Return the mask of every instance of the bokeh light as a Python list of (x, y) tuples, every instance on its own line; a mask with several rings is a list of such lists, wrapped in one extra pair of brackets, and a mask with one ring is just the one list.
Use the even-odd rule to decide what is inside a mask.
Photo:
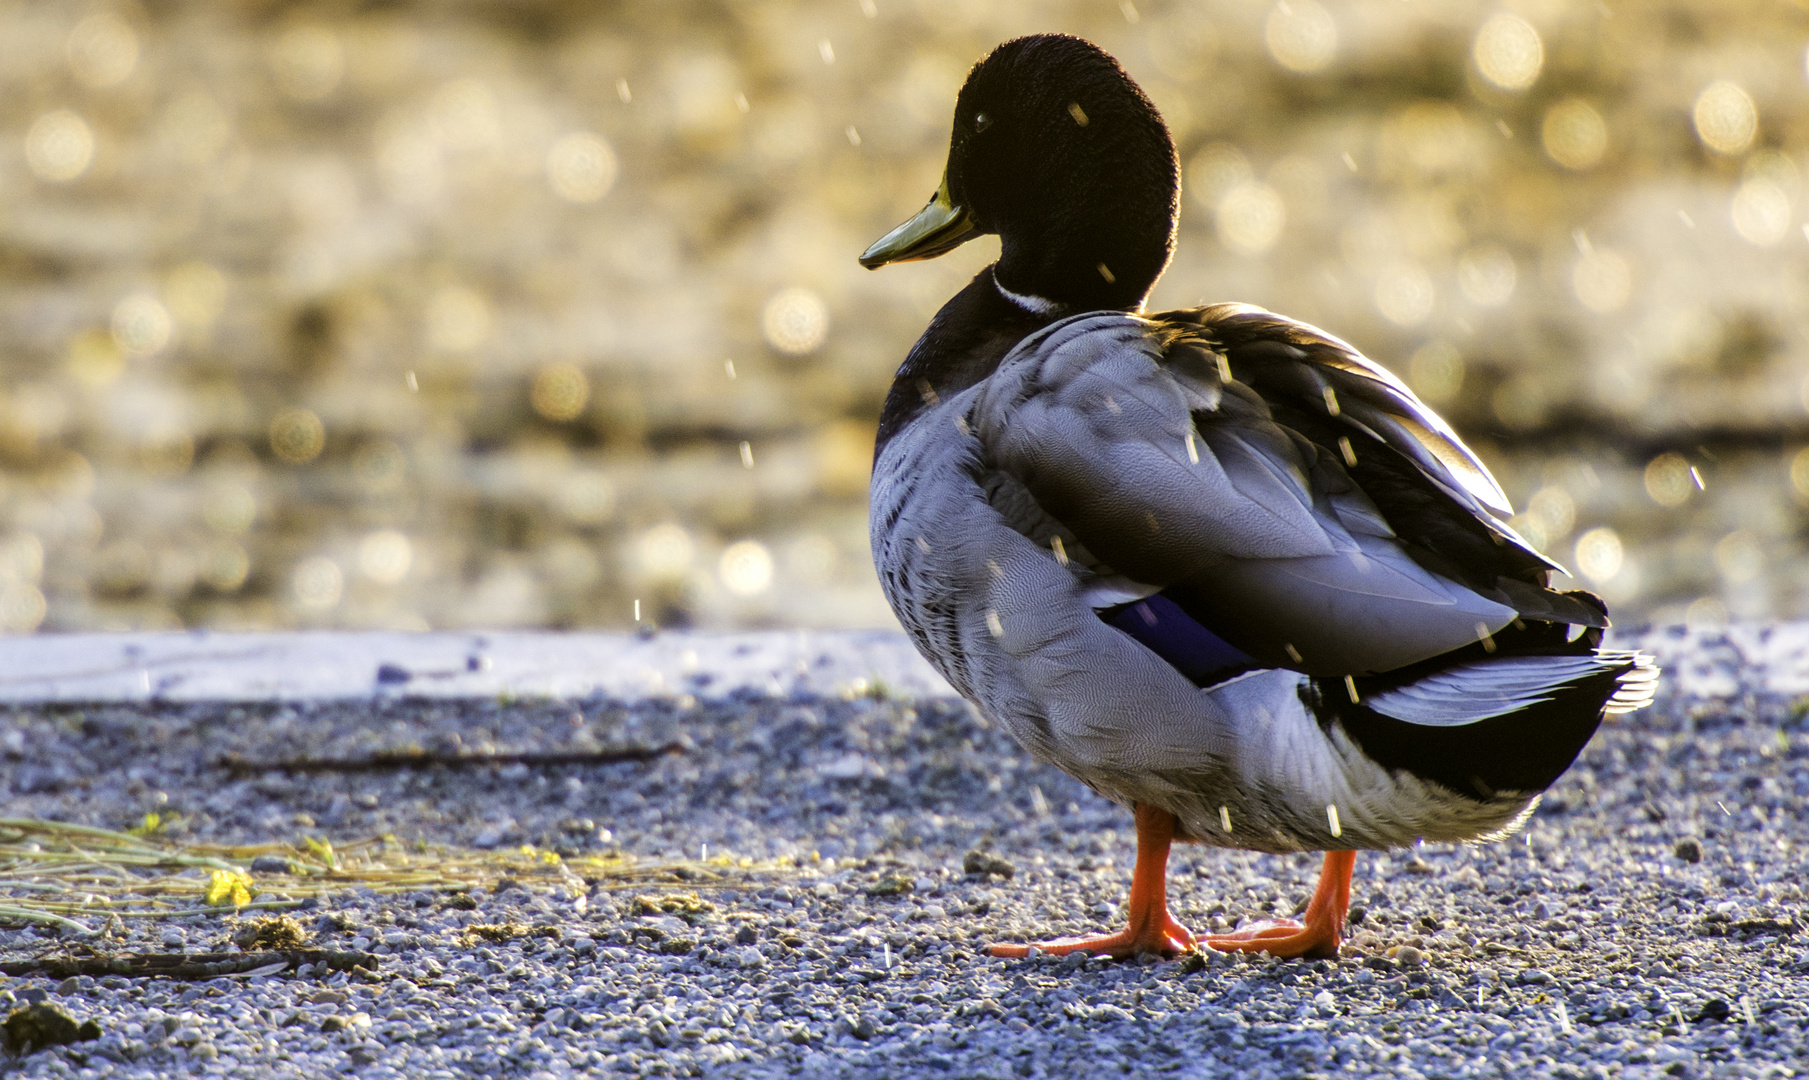
[(657, 580), (678, 578), (690, 570), (695, 554), (696, 544), (689, 532), (677, 523), (662, 523), (642, 532), (633, 546), (638, 572), (644, 577)]
[(1750, 95), (1737, 83), (1727, 80), (1718, 80), (1705, 87), (1696, 98), (1693, 110), (1694, 125), (1699, 138), (1712, 150), (1723, 155), (1737, 155), (1743, 153), (1751, 146), (1757, 133), (1758, 123), (1757, 109)]
[(491, 305), (483, 293), (465, 286), (447, 286), (436, 292), (429, 302), (425, 315), (425, 337), (431, 347), (448, 352), (468, 352), (484, 344), (491, 331)]
[(1286, 206), (1280, 194), (1264, 183), (1246, 182), (1233, 185), (1219, 201), (1216, 208), (1217, 234), (1228, 247), (1247, 254), (1260, 254), (1274, 247), (1281, 234), (1286, 221)]
[(1264, 38), (1270, 53), (1277, 63), (1288, 70), (1301, 73), (1314, 73), (1326, 69), (1335, 58), (1338, 46), (1338, 28), (1330, 12), (1314, 0), (1278, 0), (1267, 17)]
[(1767, 179), (1748, 179), (1737, 191), (1731, 207), (1731, 218), (1735, 228), (1742, 238), (1757, 246), (1773, 246), (1780, 242), (1791, 229), (1793, 214), (1790, 197), (1776, 184)]
[(772, 559), (766, 547), (757, 541), (749, 539), (736, 542), (724, 549), (719, 561), (719, 575), (726, 589), (737, 596), (750, 597), (766, 591), (772, 583), (774, 567)]
[(1597, 527), (1586, 532), (1578, 539), (1575, 549), (1575, 561), (1578, 572), (1589, 581), (1599, 584), (1609, 581), (1622, 571), (1624, 556), (1623, 546), (1620, 537), (1614, 529), (1607, 527)]
[(828, 311), (820, 297), (813, 291), (800, 287), (789, 287), (771, 296), (763, 310), (761, 324), (765, 338), (772, 347), (783, 353), (801, 355), (813, 352), (823, 344), (829, 328)]
[(1542, 141), (1547, 154), (1560, 165), (1573, 170), (1589, 169), (1600, 163), (1608, 148), (1608, 132), (1603, 116), (1588, 102), (1579, 98), (1568, 98), (1553, 105), (1546, 111), (1542, 126)]
[(117, 15), (102, 10), (84, 18), (71, 30), (64, 48), (70, 68), (78, 81), (93, 89), (105, 89), (122, 83), (130, 76), (137, 65), (139, 54), (138, 36), (133, 28)]
[(1430, 276), (1422, 266), (1413, 262), (1400, 262), (1384, 268), (1377, 278), (1374, 295), (1377, 310), (1390, 323), (1406, 328), (1418, 326), (1430, 316), (1436, 299), (1436, 291)]
[(1454, 400), (1462, 390), (1465, 374), (1465, 363), (1462, 355), (1450, 342), (1436, 338), (1414, 351), (1409, 360), (1408, 374), (1413, 390), (1425, 401), (1436, 406)]
[(537, 372), (532, 382), (531, 403), (535, 411), (544, 418), (558, 422), (570, 421), (581, 415), (589, 399), (589, 382), (583, 371), (572, 363), (552, 364)]
[(310, 613), (323, 612), (336, 606), (341, 600), (344, 584), (343, 573), (337, 562), (327, 556), (315, 556), (302, 561), (293, 570), (290, 580), (292, 597), (298, 608)]
[(162, 351), (170, 343), (173, 327), (168, 309), (154, 296), (147, 293), (135, 293), (121, 300), (114, 308), (111, 319), (112, 337), (126, 357), (147, 357)]
[(301, 408), (291, 408), (278, 413), (270, 422), (268, 434), (272, 451), (282, 461), (292, 464), (307, 464), (320, 455), (325, 445), (325, 428), (319, 417), (312, 411)]
[(559, 197), (574, 203), (593, 203), (603, 198), (614, 184), (617, 172), (617, 159), (609, 144), (600, 136), (587, 132), (574, 132), (560, 138), (549, 151), (546, 166), (550, 186)]
[(1614, 313), (1626, 305), (1632, 291), (1632, 268), (1626, 259), (1616, 252), (1604, 249), (1596, 249), (1585, 252), (1577, 259), (1572, 272), (1572, 286), (1577, 299), (1589, 310), (1602, 314)]
[(1537, 80), (1544, 65), (1543, 43), (1536, 29), (1523, 18), (1508, 12), (1501, 12), (1490, 17), (1479, 30), (1473, 44), (1472, 55), (1479, 73), (1496, 87), (1511, 91), (1525, 90)]
[[(931, 316), (999, 250), (990, 236), (935, 260), (867, 273), (852, 256), (918, 205), (941, 173), (954, 97), (969, 66), (991, 43), (1049, 26), (1037, 6), (800, 0), (781, 10), (539, 4), (528, 26), (479, 5), (287, 5), (247, 17), (218, 4), (0, 4), (1, 82), (13, 107), (0, 181), (14, 303), (1, 305), (0, 630), (523, 625), (627, 627), (636, 599), (658, 626), (893, 625), (865, 552), (875, 422), (893, 373)], [(1519, 511), (1513, 526), (1567, 564), (1592, 530), (1609, 528), (1622, 545), (1618, 571), (1595, 581), (1619, 625), (1809, 614), (1809, 335), (1809, 242), (1803, 236), (1809, 117), (1799, 11), (1751, 4), (1677, 26), (1661, 8), (1406, 4), (1263, 0), (1252, 5), (1143, 2), (1063, 7), (1062, 26), (1108, 47), (1162, 109), (1185, 167), (1178, 245), (1150, 309), (1239, 299), (1317, 324), (1392, 369), (1478, 449)], [(296, 574), (314, 558), (339, 568), (337, 600), (303, 603)]]
[(1678, 454), (1668, 452), (1654, 457), (1647, 465), (1644, 471), (1644, 486), (1651, 499), (1662, 507), (1676, 508), (1687, 502), (1697, 489), (1694, 475), (1688, 460)]
[(25, 155), (28, 166), (39, 179), (54, 183), (67, 183), (83, 175), (89, 168), (95, 152), (95, 140), (92, 130), (82, 117), (71, 110), (58, 109), (45, 113), (33, 122), (25, 137)]
[(1457, 272), (1459, 287), (1465, 296), (1478, 305), (1485, 307), (1498, 307), (1505, 304), (1513, 297), (1518, 277), (1515, 261), (1511, 253), (1497, 244), (1480, 244), (1465, 251), (1458, 261)]
[(268, 49), (268, 60), (272, 76), (278, 88), (292, 99), (304, 102), (318, 101), (331, 95), (339, 86), (345, 68), (345, 50), (340, 37), (331, 26), (312, 23), (296, 23), (281, 29), (275, 36)]
[(407, 535), (394, 529), (382, 529), (368, 534), (360, 542), (358, 556), (359, 571), (368, 579), (379, 584), (394, 585), (402, 581), (407, 575), (413, 562), (413, 545)]

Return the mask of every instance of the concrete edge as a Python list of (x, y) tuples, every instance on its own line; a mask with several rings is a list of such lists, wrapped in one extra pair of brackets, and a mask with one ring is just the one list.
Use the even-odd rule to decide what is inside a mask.
[[(625, 700), (687, 695), (710, 700), (750, 692), (762, 695), (837, 695), (864, 692), (880, 684), (897, 696), (953, 696), (952, 690), (898, 631), (775, 631), (716, 634), (666, 632), (651, 636), (530, 631), (400, 633), (364, 632), (50, 634), (0, 639), (0, 702), (287, 701), (419, 697), (465, 699), (507, 696), (573, 699), (597, 696)], [(1756, 683), (1779, 695), (1809, 695), (1809, 622), (1700, 628), (1662, 627), (1616, 636), (1614, 645), (1653, 652), (1664, 666), (1670, 689), (1687, 697), (1726, 697)]]

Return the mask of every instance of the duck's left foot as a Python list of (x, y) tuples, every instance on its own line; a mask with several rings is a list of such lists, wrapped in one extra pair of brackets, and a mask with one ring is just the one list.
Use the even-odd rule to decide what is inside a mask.
[(991, 955), (1010, 958), (1025, 958), (1030, 948), (1058, 955), (1080, 951), (1121, 958), (1149, 952), (1171, 956), (1196, 948), (1196, 936), (1169, 915), (1166, 904), (1165, 876), (1167, 860), (1177, 821), (1173, 813), (1140, 803), (1133, 808), (1137, 831), (1137, 853), (1128, 902), (1128, 922), (1124, 930), (1110, 935), (1066, 938), (1028, 944), (1003, 943), (990, 946)]
[(1057, 939), (1026, 944), (1016, 943), (999, 943), (989, 947), (990, 954), (997, 957), (1024, 958), (1031, 948), (1057, 956), (1077, 952), (1121, 958), (1150, 953), (1171, 957), (1194, 949), (1198, 945), (1194, 934), (1163, 912), (1161, 924), (1152, 923), (1141, 927), (1131, 925), (1115, 934)]
[(1291, 919), (1262, 923), (1228, 934), (1207, 936), (1202, 940), (1205, 946), (1221, 951), (1265, 952), (1283, 959), (1303, 958), (1316, 959), (1337, 957), (1340, 937), (1335, 928), (1308, 925)]
[(1327, 852), (1319, 884), (1305, 914), (1305, 921), (1285, 920), (1258, 924), (1230, 934), (1206, 936), (1202, 944), (1221, 951), (1265, 952), (1281, 958), (1336, 958), (1348, 909), (1350, 881), (1356, 853), (1348, 851)]

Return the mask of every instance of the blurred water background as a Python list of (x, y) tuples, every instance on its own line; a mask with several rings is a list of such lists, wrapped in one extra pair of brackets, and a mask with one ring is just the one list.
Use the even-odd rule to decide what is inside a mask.
[(319, 4), (8, 0), (0, 14), (0, 625), (11, 632), (113, 628), (799, 626), (891, 625), (866, 554), (866, 491), (873, 427), (891, 372), (934, 310), (997, 251), (987, 239), (937, 261), (866, 273), (854, 261), (868, 242), (919, 207), (939, 180), (953, 99), (968, 66), (1000, 39), (1045, 29), (1082, 33), (1117, 55), (1166, 113), (1186, 165), (1181, 250), (1154, 298), (1159, 307), (1244, 299), (1320, 324), (1394, 369), (1471, 438), (1523, 512), (1516, 524), (1615, 604), (1620, 624), (1800, 616), (1809, 608), (1806, 216), (1809, 14), (1800, 3), (1381, 0), (852, 0)]

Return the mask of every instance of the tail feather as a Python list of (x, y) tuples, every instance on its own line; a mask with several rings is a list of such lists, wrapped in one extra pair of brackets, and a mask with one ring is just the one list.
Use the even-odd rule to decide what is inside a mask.
[(1353, 680), (1349, 686), (1330, 680), (1314, 680), (1307, 704), (1323, 724), (1339, 724), (1370, 758), (1387, 768), (1403, 770), (1457, 792), (1487, 799), (1501, 792), (1535, 793), (1544, 789), (1568, 768), (1606, 714), (1628, 712), (1651, 703), (1660, 671), (1648, 656), (1634, 652), (1598, 650), (1585, 637), (1535, 654), (1491, 655), (1470, 649), (1451, 657), (1446, 666)]

